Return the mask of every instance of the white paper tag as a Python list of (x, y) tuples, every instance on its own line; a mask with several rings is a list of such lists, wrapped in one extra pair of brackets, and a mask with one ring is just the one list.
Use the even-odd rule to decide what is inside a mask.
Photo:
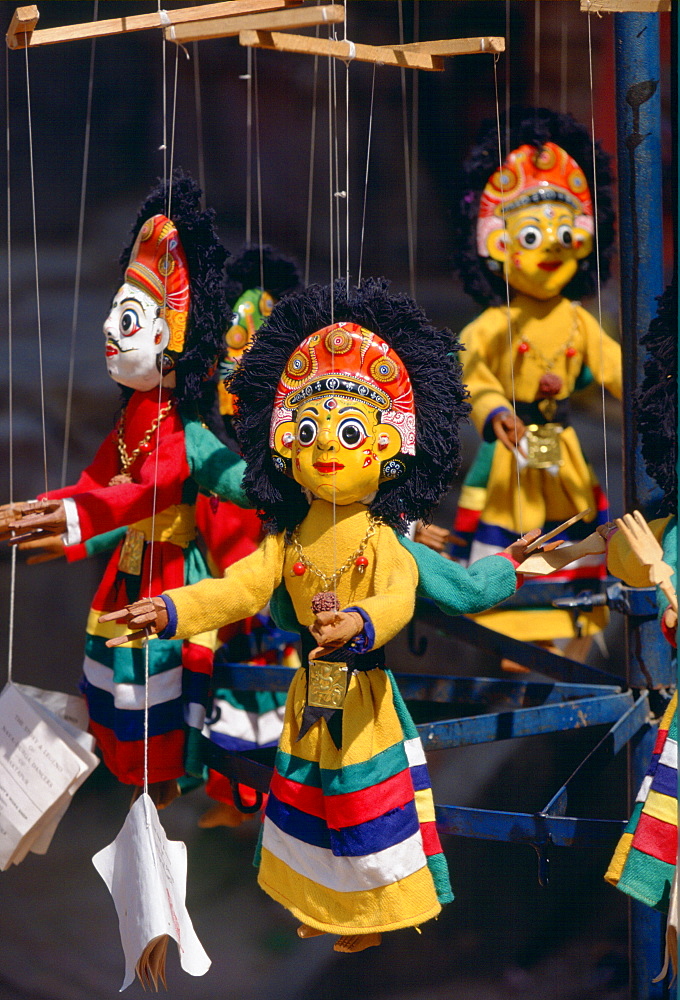
[(182, 841), (169, 841), (158, 817), (157, 810), (148, 794), (142, 794), (131, 807), (125, 822), (115, 841), (94, 856), (93, 863), (112, 894), (118, 915), (121, 940), (125, 958), (125, 972), (121, 992), (134, 981), (136, 965), (147, 944), (155, 938), (166, 934), (176, 941), (182, 969), (194, 977), (207, 973), (211, 963), (195, 932), (185, 904), (187, 868), (186, 846)]
[(4, 870), (12, 863), (18, 863), (35, 844), (41, 852), (46, 850), (59, 820), (68, 806), (72, 794), (99, 762), (91, 750), (91, 737), (60, 719), (32, 697), (27, 696), (14, 684), (8, 683), (0, 694), (0, 869)]

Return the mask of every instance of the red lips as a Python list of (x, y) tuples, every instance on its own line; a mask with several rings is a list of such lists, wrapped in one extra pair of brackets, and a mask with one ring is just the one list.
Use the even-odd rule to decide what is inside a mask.
[(113, 344), (107, 343), (105, 349), (105, 353), (106, 357), (111, 357), (116, 356), (119, 352), (117, 348)]
[(320, 474), (329, 474), (340, 471), (344, 468), (343, 464), (336, 462), (318, 462), (314, 463), (314, 467)]
[(552, 272), (558, 269), (561, 265), (561, 261), (545, 261), (539, 263), (538, 267), (546, 271)]

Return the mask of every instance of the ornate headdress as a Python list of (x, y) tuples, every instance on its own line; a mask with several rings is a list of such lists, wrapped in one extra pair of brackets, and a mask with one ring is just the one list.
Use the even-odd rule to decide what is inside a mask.
[(486, 183), (480, 200), (477, 225), (477, 250), (480, 256), (489, 256), (487, 239), (491, 231), (504, 229), (504, 216), (508, 213), (543, 201), (562, 202), (570, 206), (577, 214), (575, 225), (593, 234), (593, 208), (587, 180), (581, 167), (564, 149), (552, 142), (547, 142), (540, 149), (526, 143), (509, 154), (500, 168), (495, 171)]
[(316, 396), (331, 392), (341, 398), (361, 400), (379, 411), (381, 422), (394, 426), (400, 432), (403, 454), (415, 455), (416, 427), (414, 397), (409, 375), (397, 353), (380, 337), (355, 323), (340, 322), (321, 329), (304, 339), (288, 360), (277, 386), (270, 428), (270, 448), (274, 443), (275, 430), (282, 423), (290, 420), (300, 404)]
[(167, 364), (164, 357), (164, 372), (174, 367), (175, 359), (183, 351), (184, 347), (190, 300), (189, 275), (186, 257), (175, 224), (164, 215), (159, 214), (147, 219), (138, 233), (124, 277), (125, 281), (145, 291), (161, 306), (161, 314), (168, 324), (170, 335), (165, 354), (169, 355)]
[(174, 396), (178, 403), (196, 402), (206, 414), (213, 404), (214, 385), (208, 390), (206, 380), (214, 370), (220, 353), (227, 315), (223, 272), (227, 254), (215, 231), (213, 210), (201, 211), (201, 190), (190, 176), (178, 169), (173, 173), (172, 182), (162, 181), (153, 189), (141, 207), (131, 234), (131, 241), (121, 254), (122, 277), (146, 291), (166, 310), (165, 317), (170, 329), (170, 341), (163, 360), (164, 368), (174, 367), (177, 383)]
[(456, 352), (460, 347), (449, 330), (434, 328), (414, 301), (404, 294), (389, 294), (386, 279), (366, 279), (359, 288), (347, 289), (346, 282), (338, 279), (333, 286), (314, 286), (283, 298), (261, 329), (228, 386), (240, 399), (236, 426), (243, 457), (248, 463), (243, 486), (272, 530), (294, 528), (306, 515), (309, 507), (299, 485), (276, 466), (269, 443), (272, 428), (289, 418), (298, 402), (315, 394), (332, 392), (363, 400), (376, 408), (382, 421), (392, 421), (402, 437), (403, 474), (383, 482), (370, 506), (371, 512), (399, 531), (405, 531), (410, 521), (426, 516), (441, 498), (459, 465), (460, 449), (457, 426), (470, 410)]

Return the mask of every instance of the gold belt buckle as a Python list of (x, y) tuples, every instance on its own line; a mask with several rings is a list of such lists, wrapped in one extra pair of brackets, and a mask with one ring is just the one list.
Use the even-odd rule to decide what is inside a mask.
[(121, 572), (127, 573), (133, 575), (141, 575), (145, 537), (144, 532), (132, 527), (128, 527), (123, 545), (121, 550), (118, 568)]
[(559, 437), (563, 430), (562, 425), (554, 423), (547, 423), (543, 425), (533, 424), (526, 426), (526, 431), (528, 451), (527, 464), (530, 468), (539, 469), (547, 469), (554, 465), (561, 466), (563, 462)]
[(309, 707), (339, 709), (343, 707), (348, 684), (348, 668), (346, 663), (314, 659), (310, 659), (308, 667), (308, 682), (307, 703)]

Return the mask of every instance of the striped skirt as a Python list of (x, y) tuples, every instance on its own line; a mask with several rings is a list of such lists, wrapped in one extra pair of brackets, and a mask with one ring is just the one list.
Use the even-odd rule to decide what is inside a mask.
[(678, 761), (677, 738), (677, 691), (668, 706), (662, 719), (649, 768), (638, 792), (634, 810), (616, 849), (604, 879), (648, 906), (667, 912), (671, 886), (675, 872), (677, 852), (677, 767)]
[(301, 740), (297, 741), (306, 691), (305, 671), (301, 668), (293, 679), (258, 851), (259, 885), (309, 927), (336, 934), (381, 932), (420, 924), (440, 913), (442, 903), (453, 900), (445, 861), (436, 829), (432, 793), (421, 741), (390, 672), (378, 669), (353, 674), (344, 704), (341, 749), (336, 748), (324, 721), (316, 722)]

